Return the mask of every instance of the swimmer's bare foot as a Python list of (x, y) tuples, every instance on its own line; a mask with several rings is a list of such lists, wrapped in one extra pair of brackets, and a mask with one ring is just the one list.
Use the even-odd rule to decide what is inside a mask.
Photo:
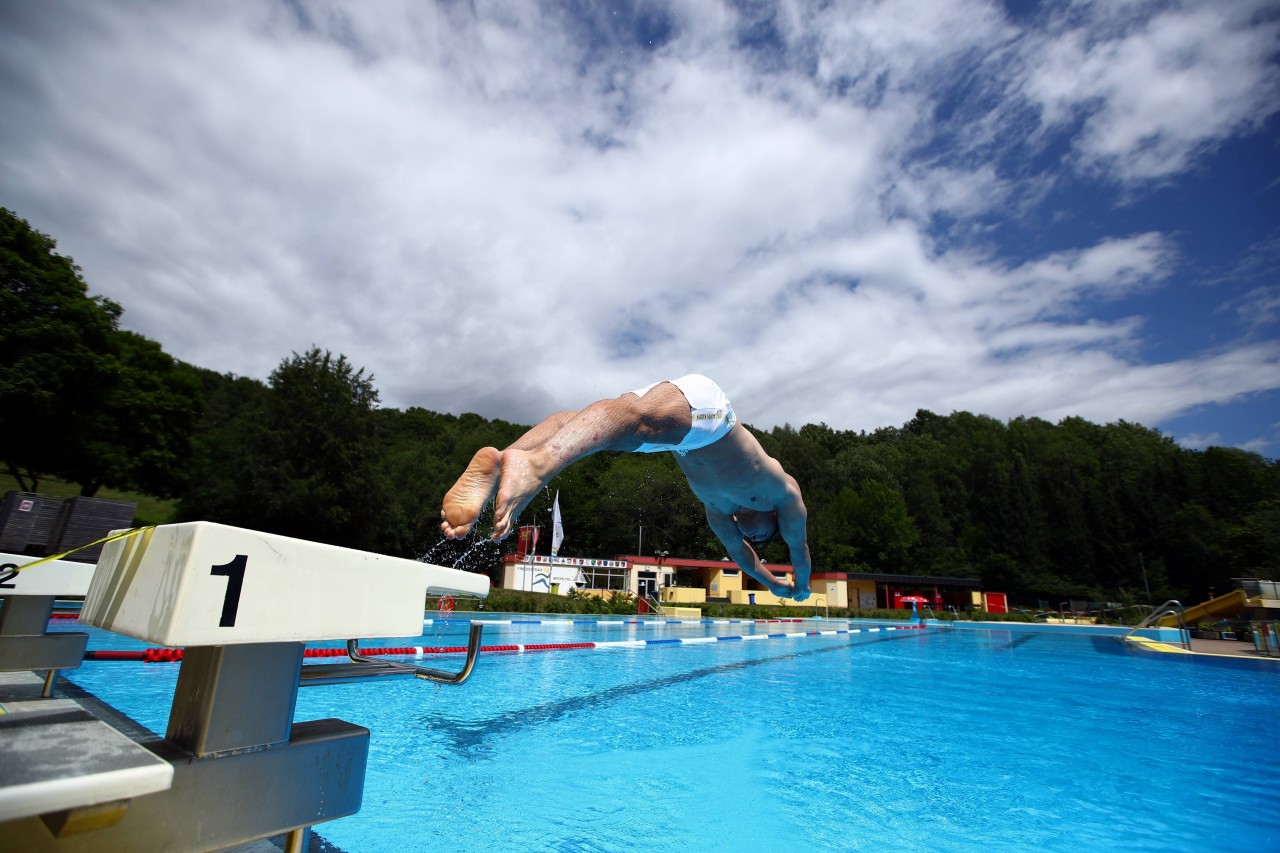
[(495, 541), (503, 539), (511, 533), (520, 514), (530, 501), (554, 474), (555, 470), (546, 470), (544, 461), (539, 456), (527, 451), (508, 449), (501, 454), (501, 479), (495, 507), (494, 531), (491, 537)]
[(477, 451), (463, 474), (445, 496), (441, 512), (442, 522), (440, 527), (446, 538), (457, 539), (467, 535), (478, 518), (485, 504), (493, 494), (499, 482), (501, 455), (495, 447), (484, 447)]

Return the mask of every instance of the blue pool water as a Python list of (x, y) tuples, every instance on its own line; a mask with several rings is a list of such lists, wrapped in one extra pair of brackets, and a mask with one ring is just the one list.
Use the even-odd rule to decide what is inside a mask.
[[(1114, 640), (1022, 630), (925, 630), (599, 650), (483, 655), (470, 681), (457, 688), (403, 678), (306, 688), (299, 695), (297, 720), (338, 717), (373, 731), (363, 808), (358, 815), (316, 827), (317, 834), (348, 853), (411, 850), (705, 851), (770, 850), (1073, 850), (1280, 850), (1280, 672), (1182, 663), (1167, 656), (1124, 653)], [(163, 732), (178, 666), (90, 661), (68, 677), (152, 729)], [(669, 638), (796, 630), (792, 625), (489, 625), (485, 644)], [(421, 639), (371, 640), (362, 645), (459, 645), (465, 643), (465, 623), (427, 625)], [(90, 648), (140, 648), (141, 643), (91, 630)], [(429, 665), (452, 669), (460, 659), (432, 658)]]

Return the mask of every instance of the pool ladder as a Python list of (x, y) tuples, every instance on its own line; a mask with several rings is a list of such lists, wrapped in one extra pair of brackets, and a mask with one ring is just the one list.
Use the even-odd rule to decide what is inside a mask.
[(1131, 636), (1139, 630), (1150, 626), (1158, 620), (1167, 616), (1172, 615), (1176, 617), (1180, 639), (1180, 643), (1187, 651), (1191, 651), (1190, 632), (1186, 624), (1183, 605), (1177, 600), (1168, 600), (1152, 610), (1152, 612), (1124, 635), (1123, 641), (1128, 641)]

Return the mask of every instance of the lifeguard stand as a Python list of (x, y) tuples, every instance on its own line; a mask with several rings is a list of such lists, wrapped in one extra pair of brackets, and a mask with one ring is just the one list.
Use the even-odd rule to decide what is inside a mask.
[[(342, 676), (388, 673), (386, 663), (359, 657), (353, 638), (417, 636), (420, 632), (426, 595), (486, 596), (490, 582), (483, 576), (427, 564), (203, 522), (146, 528), (106, 545), (89, 585), (81, 617), (88, 624), (159, 645), (185, 647), (165, 737), (125, 739), (130, 749), (103, 748), (70, 797), (66, 772), (44, 780), (39, 777), (40, 752), (22, 748), (38, 732), (41, 743), (59, 744), (58, 726), (87, 722), (85, 711), (62, 708), (42, 713), (26, 707), (0, 720), (0, 850), (102, 851), (113, 850), (207, 851), (286, 834), (288, 851), (305, 851), (312, 825), (356, 813), (361, 805), (370, 731), (338, 719), (292, 722), (301, 676), (305, 641), (346, 639), (353, 655)], [(470, 672), (480, 645), (480, 625), (473, 625), (466, 662), (458, 673), (403, 666), (396, 673), (458, 683)], [(109, 766), (112, 759), (139, 765), (133, 787), (114, 783), (121, 773)], [(46, 707), (69, 700), (43, 700)]]

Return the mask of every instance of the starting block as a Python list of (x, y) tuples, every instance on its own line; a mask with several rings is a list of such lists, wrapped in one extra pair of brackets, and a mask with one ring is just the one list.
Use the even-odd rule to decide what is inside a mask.
[(195, 646), (419, 635), (426, 595), (487, 596), (490, 583), (485, 576), (418, 562), (205, 522), (193, 522), (152, 528), (106, 544), (86, 597), (81, 618), (87, 624), (164, 646)]
[[(138, 744), (173, 769), (168, 790), (136, 796), (105, 827), (79, 818), (104, 807), (88, 803), (49, 815), (37, 801), (19, 817), (1, 810), (0, 849), (86, 851), (109, 849), (216, 850), (287, 833), (287, 850), (305, 850), (311, 825), (356, 813), (361, 805), (370, 731), (337, 719), (293, 723), (302, 670), (320, 670), (323, 665), (302, 666), (304, 641), (346, 639), (354, 668), (377, 670), (383, 662), (359, 656), (354, 638), (418, 636), (427, 595), (486, 596), (489, 578), (454, 569), (205, 522), (149, 527), (106, 543), (88, 588), (80, 618), (87, 624), (159, 645), (185, 647), (165, 737)], [(480, 625), (473, 625), (466, 663), (458, 674), (413, 668), (411, 675), (460, 684), (470, 673), (480, 646)], [(93, 830), (54, 836), (54, 826), (84, 826)]]
[(46, 630), (56, 598), (78, 598), (86, 595), (94, 572), (93, 565), (62, 560), (49, 561), (28, 571), (22, 568), (42, 558), (26, 555), (0, 554), (0, 599), (4, 600), (0, 613), (0, 672), (47, 670), (43, 695), (50, 698), (58, 670), (78, 668), (83, 659), (88, 635), (82, 632), (63, 632), (51, 633)]

